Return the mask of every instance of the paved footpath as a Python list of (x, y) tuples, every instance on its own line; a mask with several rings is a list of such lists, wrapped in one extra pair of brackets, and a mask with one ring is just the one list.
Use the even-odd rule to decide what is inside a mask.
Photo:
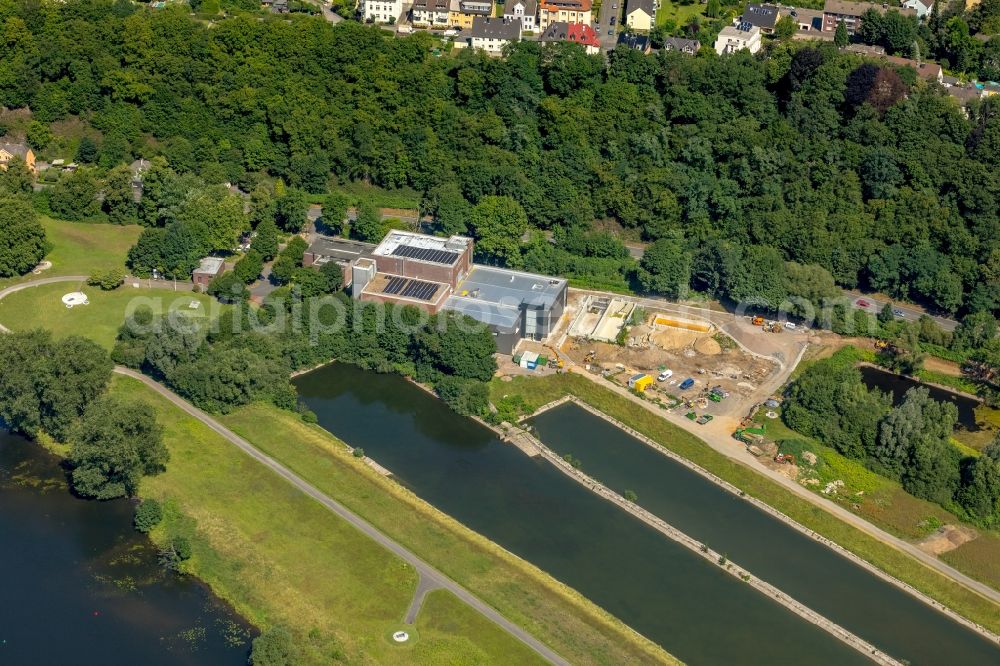
[(523, 629), (508, 620), (497, 611), (441, 572), (431, 566), (405, 547), (384, 534), (372, 525), (310, 484), (277, 461), (260, 451), (247, 441), (234, 433), (208, 414), (195, 407), (179, 396), (147, 376), (127, 368), (116, 366), (115, 373), (141, 381), (175, 405), (204, 424), (248, 455), (273, 471), (299, 490), (308, 495), (378, 543), (413, 566), (421, 578), (406, 618), (408, 623), (414, 619), (424, 597), (431, 589), (442, 588), (448, 590), (474, 609), (529, 647), (551, 663), (568, 666), (568, 662)]

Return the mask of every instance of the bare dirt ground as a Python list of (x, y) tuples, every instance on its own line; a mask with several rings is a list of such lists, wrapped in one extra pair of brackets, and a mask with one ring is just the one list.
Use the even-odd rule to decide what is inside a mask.
[(931, 554), (938, 555), (953, 550), (977, 537), (978, 533), (973, 529), (967, 526), (945, 525), (940, 528), (917, 543), (918, 547)]

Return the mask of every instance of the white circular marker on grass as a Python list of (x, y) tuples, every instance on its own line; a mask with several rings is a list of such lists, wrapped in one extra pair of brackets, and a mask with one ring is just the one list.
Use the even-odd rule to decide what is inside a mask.
[(61, 300), (62, 302), (67, 308), (71, 308), (77, 305), (85, 305), (89, 304), (89, 298), (82, 292), (71, 292), (63, 296)]
[(404, 631), (397, 631), (392, 634), (393, 640), (398, 643), (402, 643), (406, 642), (409, 638), (409, 634)]

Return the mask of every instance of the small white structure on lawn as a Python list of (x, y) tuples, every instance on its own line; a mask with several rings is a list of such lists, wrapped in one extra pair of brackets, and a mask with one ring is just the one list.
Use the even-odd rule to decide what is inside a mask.
[(72, 308), (77, 305), (89, 305), (89, 298), (82, 292), (72, 292), (64, 295), (61, 300), (67, 308)]
[(408, 632), (403, 631), (397, 631), (393, 633), (392, 637), (395, 642), (401, 643), (406, 642), (409, 638)]

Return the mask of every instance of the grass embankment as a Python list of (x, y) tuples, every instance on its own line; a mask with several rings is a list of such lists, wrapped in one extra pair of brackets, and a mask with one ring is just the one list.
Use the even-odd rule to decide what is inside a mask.
[(89, 275), (96, 270), (117, 267), (124, 268), (128, 251), (138, 238), (142, 230), (141, 226), (122, 226), (107, 224), (95, 224), (63, 221), (41, 216), (41, 222), (52, 248), (45, 260), (52, 262), (51, 268), (36, 275), (31, 273), (17, 278), (0, 279), (0, 288), (28, 280), (65, 275)]
[(352, 457), (343, 443), (318, 426), (304, 424), (296, 415), (267, 406), (254, 405), (220, 418), (230, 428), (395, 539), (504, 614), (509, 619), (543, 641), (570, 662), (580, 664), (675, 663), (668, 654), (571, 589), (434, 508), (397, 483), (380, 475), (359, 460)]
[[(910, 584), (964, 616), (996, 632), (1000, 632), (1000, 606), (952, 581), (909, 556), (850, 525), (749, 468), (716, 452), (699, 439), (639, 405), (598, 385), (586, 378), (570, 374), (541, 377), (517, 377), (511, 382), (494, 381), (490, 388), (494, 403), (506, 395), (521, 395), (530, 411), (567, 394), (572, 394), (596, 408), (625, 423), (662, 445), (731, 483), (752, 496), (770, 505), (801, 524), (832, 540), (893, 576)], [(967, 565), (976, 558), (965, 557)]]
[[(157, 314), (168, 312), (178, 312), (188, 316), (203, 318), (211, 317), (226, 309), (210, 297), (190, 292), (159, 289), (120, 287), (113, 291), (103, 291), (98, 288), (72, 283), (55, 283), (35, 287), (10, 294), (0, 302), (0, 323), (15, 331), (43, 328), (50, 329), (57, 338), (75, 334), (85, 335), (107, 349), (113, 348), (116, 333), (129, 312), (138, 306), (148, 306)], [(67, 308), (61, 301), (62, 295), (79, 289), (86, 293), (90, 304)], [(193, 300), (201, 304), (197, 309), (189, 308)]]
[(447, 592), (432, 593), (418, 616), (416, 638), (402, 647), (390, 641), (391, 631), (400, 628), (418, 579), (415, 570), (265, 467), (249, 458), (208, 428), (136, 380), (116, 376), (111, 392), (146, 402), (156, 410), (171, 456), (166, 473), (144, 479), (140, 494), (163, 501), (165, 520), (151, 535), (161, 544), (175, 534), (190, 538), (194, 554), (184, 567), (207, 583), (254, 624), (265, 627), (277, 624), (287, 626), (305, 651), (305, 663), (328, 664), (336, 660), (358, 663), (541, 663), (534, 653)]

